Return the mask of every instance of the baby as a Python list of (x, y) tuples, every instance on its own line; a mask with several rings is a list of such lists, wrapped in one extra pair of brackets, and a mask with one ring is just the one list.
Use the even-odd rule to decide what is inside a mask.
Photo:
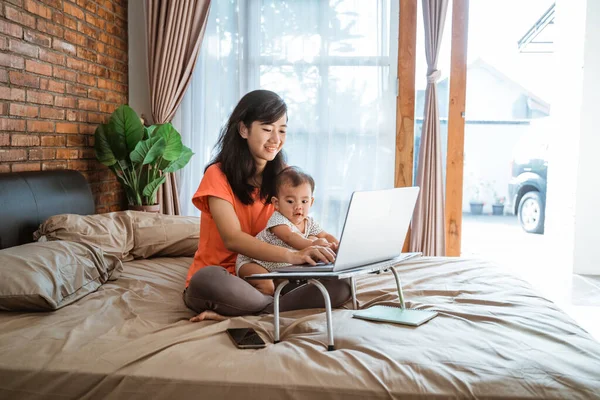
[[(288, 167), (278, 174), (275, 181), (276, 189), (276, 196), (271, 199), (276, 210), (268, 221), (266, 228), (257, 234), (256, 238), (265, 242), (290, 249), (300, 250), (313, 245), (326, 246), (336, 250), (339, 243), (337, 239), (322, 229), (316, 221), (308, 215), (310, 209), (314, 202), (313, 194), (315, 185), (312, 177), (295, 167)], [(253, 274), (266, 273), (290, 264), (279, 263), (256, 260), (240, 254), (237, 258), (236, 271), (237, 275), (242, 278)], [(252, 280), (247, 281), (265, 295), (274, 295), (274, 284), (272, 280)]]

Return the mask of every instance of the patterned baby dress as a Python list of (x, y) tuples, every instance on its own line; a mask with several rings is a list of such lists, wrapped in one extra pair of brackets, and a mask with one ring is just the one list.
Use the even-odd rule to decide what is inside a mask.
[[(280, 225), (287, 225), (292, 231), (301, 235), (302, 237), (307, 238), (310, 236), (315, 236), (323, 231), (319, 224), (311, 217), (306, 217), (306, 221), (307, 221), (304, 233), (300, 232), (297, 226), (276, 210), (268, 221), (266, 228), (259, 232), (256, 238), (267, 243), (293, 250), (294, 248), (285, 243), (269, 230), (271, 228)], [(289, 266), (287, 263), (280, 263), (261, 261), (250, 258), (239, 253), (236, 263), (236, 274), (238, 274), (241, 266), (248, 263), (255, 263), (260, 265), (269, 271), (272, 271), (278, 268)]]

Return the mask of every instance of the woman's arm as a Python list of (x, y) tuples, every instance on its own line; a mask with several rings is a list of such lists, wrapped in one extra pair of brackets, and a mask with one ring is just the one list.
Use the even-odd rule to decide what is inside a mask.
[(208, 200), (209, 209), (217, 228), (226, 248), (230, 251), (244, 255), (256, 259), (273, 262), (283, 262), (291, 264), (300, 264), (307, 263), (315, 265), (315, 261), (332, 262), (335, 258), (334, 252), (328, 248), (319, 246), (311, 246), (299, 251), (295, 251), (276, 246), (263, 242), (248, 234), (242, 231), (240, 224), (232, 204), (227, 201), (217, 197), (210, 196)]
[(294, 232), (286, 225), (277, 225), (277, 226), (270, 228), (271, 232), (285, 243), (294, 248), (300, 250), (313, 245), (313, 241), (303, 237), (299, 234)]

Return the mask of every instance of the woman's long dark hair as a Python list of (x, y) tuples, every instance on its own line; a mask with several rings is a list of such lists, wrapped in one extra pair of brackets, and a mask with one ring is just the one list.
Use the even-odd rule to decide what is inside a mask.
[[(227, 178), (234, 193), (244, 205), (253, 204), (252, 194), (254, 187), (247, 182), (254, 176), (256, 172), (255, 162), (250, 152), (247, 142), (239, 133), (239, 123), (243, 122), (249, 130), (254, 121), (270, 124), (275, 122), (287, 113), (287, 105), (276, 93), (266, 90), (256, 90), (246, 94), (238, 103), (221, 132), (215, 148), (216, 155), (207, 166), (205, 170), (213, 164), (220, 163), (220, 167)], [(272, 161), (267, 162), (263, 173), (260, 191), (260, 198), (266, 202), (270, 202), (275, 193), (275, 177), (286, 165), (285, 155), (282, 149)]]

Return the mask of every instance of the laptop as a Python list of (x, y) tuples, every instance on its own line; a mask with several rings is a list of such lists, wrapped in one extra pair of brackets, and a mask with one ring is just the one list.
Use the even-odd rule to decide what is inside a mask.
[(407, 187), (391, 189), (368, 191), (357, 191), (352, 194), (340, 239), (339, 246), (335, 262), (327, 264), (319, 263), (315, 266), (308, 264), (291, 266), (277, 269), (275, 273), (306, 272), (337, 272), (355, 269), (371, 269), (375, 271), (380, 270), (387, 265), (392, 266), (402, 261), (421, 255), (421, 253), (405, 253), (401, 252), (413, 214), (414, 209), (419, 192), (419, 187)]

